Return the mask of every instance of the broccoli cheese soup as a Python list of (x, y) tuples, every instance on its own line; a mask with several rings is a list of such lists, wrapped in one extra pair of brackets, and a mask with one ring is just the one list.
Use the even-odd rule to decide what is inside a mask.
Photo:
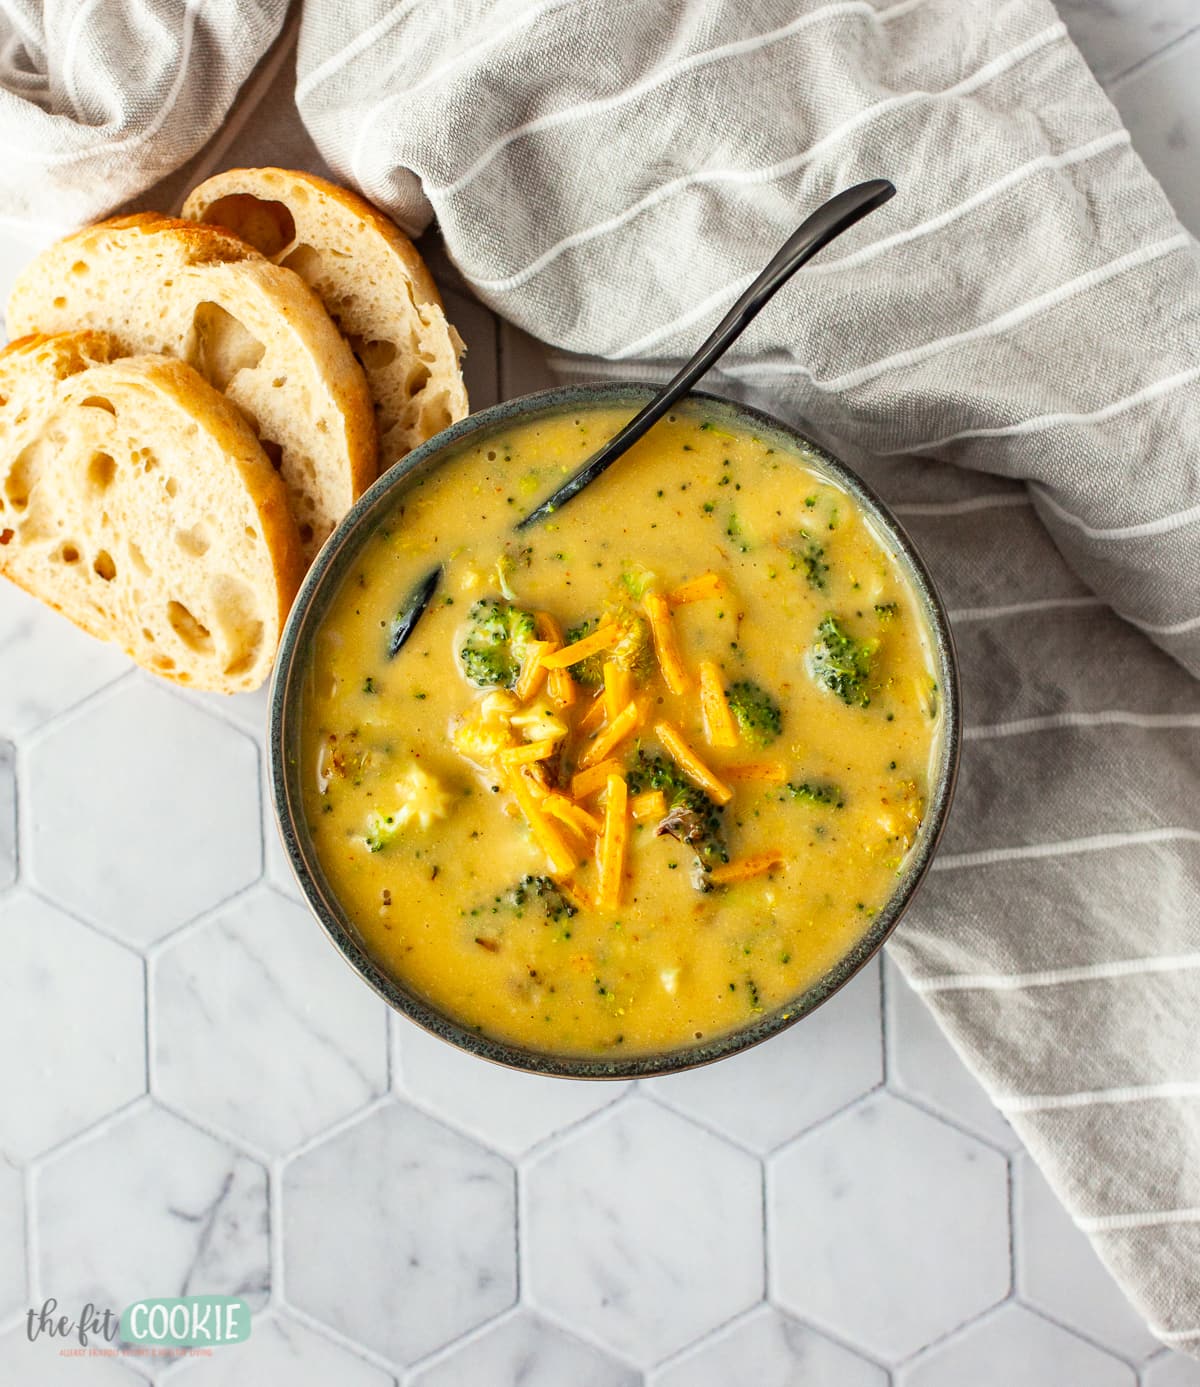
[[(783, 1009), (852, 949), (891, 897), (924, 820), (944, 729), (935, 653), (921, 604), (884, 532), (814, 455), (719, 418), (697, 400), (662, 421), (606, 476), (542, 525), (518, 532), (513, 526), (629, 418), (632, 409), (586, 406), (467, 440), (458, 456), (398, 488), (391, 513), (361, 545), (319, 621), (302, 690), (300, 762), (307, 825), (324, 876), (378, 965), (438, 1011), (495, 1041), (554, 1055), (643, 1055), (700, 1044)], [(441, 582), (407, 642), (394, 654), (396, 629), (410, 594), (439, 562)]]

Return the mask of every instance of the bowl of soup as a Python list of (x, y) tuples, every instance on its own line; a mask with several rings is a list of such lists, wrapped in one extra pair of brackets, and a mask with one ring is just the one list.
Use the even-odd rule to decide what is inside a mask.
[[(855, 474), (783, 422), (715, 395), (692, 394), (579, 497), (534, 527), (515, 526), (648, 400), (652, 387), (620, 384), (549, 390), (491, 408), (453, 425), (382, 476), (339, 526), (310, 570), (285, 631), (271, 693), (270, 749), (275, 807), (288, 857), (313, 912), (347, 962), (393, 1007), (435, 1034), (484, 1058), (542, 1074), (613, 1079), (668, 1072), (719, 1059), (767, 1039), (807, 1015), (861, 969), (895, 926), (931, 862), (953, 795), (960, 736), (956, 663), (945, 613), (920, 558), (894, 518)], [(437, 568), (438, 585), (404, 643), (413, 597)]]

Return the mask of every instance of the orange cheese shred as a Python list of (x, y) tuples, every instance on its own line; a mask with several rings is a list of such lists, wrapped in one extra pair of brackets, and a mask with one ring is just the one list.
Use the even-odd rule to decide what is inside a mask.
[(638, 726), (641, 720), (641, 713), (635, 702), (630, 701), (616, 718), (603, 729), (585, 748), (578, 760), (579, 769), (585, 769), (606, 759), (616, 746)]
[(647, 820), (660, 819), (666, 815), (666, 801), (664, 792), (660, 789), (642, 793), (630, 799), (629, 803), (631, 815), (635, 821), (641, 822)]
[(578, 864), (574, 853), (570, 850), (561, 833), (542, 810), (520, 769), (516, 769), (508, 777), (508, 783), (535, 841), (546, 856), (552, 877), (568, 876), (574, 872)]
[(571, 779), (571, 795), (576, 800), (584, 799), (605, 788), (608, 775), (620, 772), (620, 764), (614, 760), (607, 760), (578, 772)]
[(674, 726), (666, 722), (657, 722), (655, 726), (655, 731), (663, 745), (682, 770), (703, 789), (718, 804), (727, 804), (732, 797), (732, 790), (712, 772)]
[(557, 744), (557, 738), (546, 738), (499, 751), (497, 758), (503, 766), (511, 766), (546, 760), (553, 755)]
[(643, 604), (651, 629), (655, 650), (664, 680), (671, 692), (678, 695), (686, 692), (691, 682), (683, 663), (667, 599), (661, 593), (651, 592), (646, 594)]
[(633, 688), (633, 681), (630, 672), (622, 668), (612, 661), (605, 661), (603, 667), (603, 696), (606, 719), (612, 723), (631, 699)]
[(738, 738), (736, 725), (728, 704), (719, 667), (712, 661), (702, 661), (699, 666), (700, 684), (700, 700), (707, 741), (713, 748), (731, 748), (737, 745)]
[(610, 622), (593, 633), (542, 658), (543, 665), (549, 670), (566, 668), (591, 656), (612, 648), (620, 639), (621, 633), (618, 623)]
[(602, 821), (598, 817), (560, 793), (550, 791), (542, 802), (542, 808), (576, 832), (580, 837), (589, 842), (601, 832), (603, 827)]
[(625, 779), (619, 774), (608, 775), (603, 832), (599, 841), (598, 864), (599, 881), (596, 899), (599, 909), (613, 909), (619, 906), (628, 838), (628, 816), (627, 785)]
[[(547, 691), (551, 700), (560, 708), (570, 707), (574, 704), (576, 697), (576, 684), (569, 671), (565, 669), (548, 671)], [(553, 643), (556, 650), (563, 646), (565, 638), (562, 626), (552, 614), (539, 610), (535, 615), (535, 625), (539, 639)]]
[(678, 586), (667, 595), (667, 600), (672, 608), (719, 596), (724, 593), (725, 585), (723, 578), (715, 572), (708, 572)]
[(516, 697), (523, 702), (530, 700), (539, 690), (546, 679), (547, 672), (542, 662), (543, 658), (557, 648), (553, 642), (538, 640), (530, 642), (514, 690)]
[(783, 852), (776, 850), (769, 850), (747, 856), (716, 867), (708, 874), (708, 880), (715, 885), (724, 885), (731, 884), (762, 875), (783, 864), (784, 860)]
[(604, 722), (606, 711), (604, 694), (603, 690), (594, 697), (592, 702), (577, 724), (577, 730), (582, 733), (587, 733), (596, 729)]
[(727, 781), (736, 782), (757, 781), (771, 783), (783, 783), (787, 777), (786, 766), (780, 761), (759, 761), (726, 766), (722, 770), (722, 774)]

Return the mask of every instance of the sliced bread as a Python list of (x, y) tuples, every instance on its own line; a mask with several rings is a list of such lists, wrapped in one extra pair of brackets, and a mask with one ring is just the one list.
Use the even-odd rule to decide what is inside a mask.
[(103, 333), (24, 337), (0, 351), (0, 572), (98, 638), (118, 643), (135, 661), (165, 678), (200, 689), (231, 693), (256, 688), (267, 677), (303, 568), (299, 535), (288, 508), (285, 487), (240, 414), (185, 363), (159, 356), (120, 358), (118, 343)]
[(469, 410), (459, 363), (464, 347), (455, 329), (446, 319), (438, 291), (420, 255), (407, 236), (363, 198), (311, 174), (277, 168), (233, 169), (210, 177), (190, 194), (183, 208), (184, 216), (231, 229), (276, 263), (295, 270), (317, 294), (349, 342), (366, 373), (379, 427), (381, 468), (385, 468)]
[(162, 354), (184, 360), (237, 406), (282, 474), (307, 558), (311, 558), (335, 525), (377, 473), (376, 430), (363, 371), (315, 295), (296, 274), (269, 261), (240, 238), (220, 229), (146, 213), (107, 221), (80, 231), (41, 252), (18, 277), (9, 301), (8, 324), (13, 336), (92, 329), (111, 333), (123, 354)]

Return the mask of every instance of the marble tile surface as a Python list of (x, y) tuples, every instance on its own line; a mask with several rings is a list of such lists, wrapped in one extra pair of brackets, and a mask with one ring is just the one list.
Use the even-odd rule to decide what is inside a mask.
[[(48, 1295), (77, 1311), (87, 1303), (118, 1308), (145, 1294), (168, 1296), (213, 1293), (242, 1296), (252, 1308), (262, 1309), (270, 1289), (266, 1171), (258, 1163), (167, 1111), (148, 1103), (50, 1156), (38, 1171), (34, 1186), (38, 1241), (33, 1291), (35, 1305)], [(37, 1363), (57, 1350), (44, 1337), (29, 1347)]]
[(901, 1360), (1003, 1299), (1010, 1290), (1007, 1163), (1000, 1154), (893, 1096), (881, 1094), (800, 1138), (768, 1163), (768, 1209), (773, 1298), (803, 1318), (892, 1362)]
[(4, 1156), (0, 1156), (0, 1246), (7, 1254), (0, 1261), (0, 1323), (25, 1305), (27, 1292), (24, 1258), (13, 1254), (25, 1247), (25, 1212), (24, 1179), (21, 1169)]
[(150, 962), (150, 989), (155, 1021), (153, 1060), (155, 1089), (164, 1101), (272, 1155), (292, 1151), (381, 1094), (387, 1086), (386, 1007), (361, 984), (313, 923), (307, 909), (267, 889), (257, 889), (166, 943)]
[(16, 777), (15, 748), (11, 742), (0, 738), (0, 892), (15, 880), (17, 873), (16, 798), (17, 792)]
[(983, 1387), (1071, 1387), (1135, 1387), (1137, 1378), (1131, 1367), (1022, 1306), (1010, 1304), (928, 1351), (898, 1374), (898, 1387)]
[(214, 1349), (213, 1357), (182, 1363), (169, 1379), (181, 1387), (249, 1387), (253, 1384), (284, 1384), (288, 1387), (393, 1387), (394, 1375), (334, 1343), (320, 1333), (281, 1313), (255, 1321), (250, 1341), (234, 1353), (221, 1354)]
[(523, 1169), (522, 1220), (525, 1290), (531, 1302), (638, 1364), (650, 1366), (761, 1298), (764, 1289), (760, 1167), (745, 1153), (648, 1100), (636, 1099), (622, 1104), (594, 1125), (578, 1129)]
[(0, 1090), (4, 1113), (3, 1148), (12, 1156), (29, 1159), (138, 1097), (146, 1089), (143, 962), (137, 955), (32, 895), (21, 891), (2, 905), (5, 963), (0, 973), (0, 1053), (24, 1059), (7, 1067)]
[(1169, 196), (1184, 225), (1195, 235), (1200, 235), (1200, 180), (1196, 178), (1197, 160), (1200, 155), (1200, 101), (1196, 97), (1196, 76), (1200, 68), (1200, 12), (1191, 4), (1192, 32), (1112, 84), (1109, 92), (1130, 132), (1136, 149)]
[(649, 1087), (660, 1100), (759, 1153), (766, 1153), (802, 1130), (814, 1125), (883, 1082), (883, 1045), (880, 1023), (879, 966), (875, 962), (804, 1022), (769, 1044), (721, 1063), (651, 1081)]
[(888, 1387), (887, 1370), (770, 1307), (763, 1306), (684, 1353), (650, 1376), (651, 1387), (727, 1387), (735, 1383), (753, 1384), (757, 1387)]
[(394, 1024), (396, 1042), (394, 1071), (398, 1091), (479, 1140), (513, 1157), (517, 1155), (615, 1101), (630, 1085), (544, 1078), (483, 1063), (443, 1042), (398, 1016)]
[(290, 1303), (397, 1364), (410, 1364), (505, 1310), (516, 1298), (514, 1172), (507, 1162), (408, 1105), (389, 1101), (290, 1161), (283, 1172), (284, 1289)]
[(139, 671), (43, 732), (29, 749), (29, 783), (23, 803), (28, 825), (29, 873), (32, 884), (82, 917), (135, 944), (148, 944), (233, 894), (260, 876), (262, 856), (257, 753), (252, 742), (227, 722), (207, 715)]
[[(354, 979), (301, 906), (274, 827), (265, 772), (266, 692), (227, 701), (164, 688), (6, 583), (0, 586), (0, 935), (9, 947), (0, 980), (0, 1385), (323, 1387), (994, 1387), (1200, 1387), (1200, 1364), (1158, 1347), (896, 969), (875, 967), (790, 1034), (728, 1063), (650, 1084), (607, 1086), (540, 1081), (475, 1062), (395, 1019)], [(1195, 0), (1060, 0), (1062, 15), (1187, 227), (1200, 233), (1200, 7)], [(68, 1359), (25, 1336), (24, 1310), (51, 1295), (67, 1308), (187, 1291), (244, 1294), (256, 1310), (249, 1343), (182, 1363)], [(450, 313), (469, 341), (467, 380), (476, 408), (552, 384), (542, 349), (475, 303), (435, 257)], [(0, 228), (0, 295), (31, 249)]]
[(413, 1375), (410, 1387), (462, 1387), (466, 1384), (506, 1383), (521, 1387), (636, 1387), (640, 1379), (636, 1372), (524, 1309), (506, 1317), (466, 1341), (456, 1345)]
[(1075, 1225), (1027, 1154), (1014, 1161), (1014, 1214), (1017, 1290), (1022, 1299), (1058, 1322), (1135, 1363), (1154, 1353), (1157, 1343), (1104, 1266), (1088, 1239)]

